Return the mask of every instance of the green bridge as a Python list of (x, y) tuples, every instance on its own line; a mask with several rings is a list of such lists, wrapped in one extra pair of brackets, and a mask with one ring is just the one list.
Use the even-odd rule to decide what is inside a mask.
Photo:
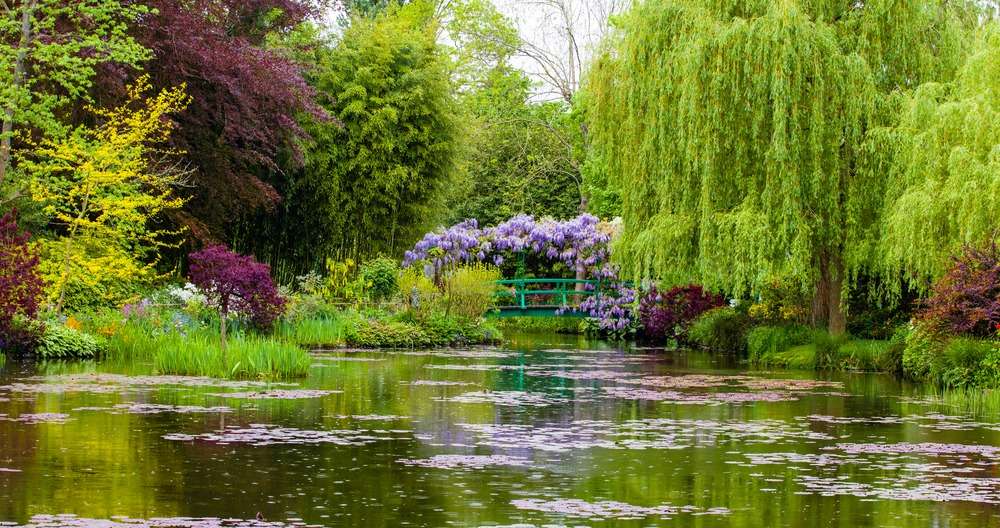
[(538, 278), (536, 279), (513, 279), (497, 281), (497, 311), (491, 313), (492, 317), (502, 318), (517, 317), (570, 317), (583, 318), (585, 314), (576, 309), (583, 300), (589, 297), (596, 297), (600, 302), (601, 288), (601, 281), (597, 280)]

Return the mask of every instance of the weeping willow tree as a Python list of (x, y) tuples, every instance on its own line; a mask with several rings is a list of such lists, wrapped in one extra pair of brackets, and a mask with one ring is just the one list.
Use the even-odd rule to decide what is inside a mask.
[(925, 81), (952, 78), (966, 48), (963, 27), (968, 15), (932, 0), (847, 2), (842, 0), (714, 0), (649, 0), (639, 3), (621, 19), (619, 29), (591, 69), (588, 89), (590, 129), (613, 184), (621, 188), (625, 231), (615, 250), (621, 264), (635, 279), (696, 280), (739, 296), (750, 294), (777, 275), (814, 294), (813, 320), (836, 333), (844, 332), (847, 279), (868, 269), (878, 252), (879, 221), (886, 174), (858, 168), (868, 130), (892, 122), (893, 92), (910, 89)]
[(979, 244), (998, 236), (1000, 215), (1000, 27), (995, 24), (984, 29), (975, 49), (952, 83), (925, 83), (903, 100), (900, 122), (895, 126), (872, 131), (868, 145), (874, 171), (886, 170), (888, 174), (881, 253), (887, 285), (898, 288), (900, 282), (887, 279), (900, 278), (919, 289), (924, 289), (944, 272), (951, 256), (959, 253), (961, 244)]

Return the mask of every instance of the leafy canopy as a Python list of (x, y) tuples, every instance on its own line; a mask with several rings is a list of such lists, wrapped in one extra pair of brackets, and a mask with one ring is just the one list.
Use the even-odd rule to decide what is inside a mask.
[(304, 169), (298, 174), (291, 189), (287, 214), (285, 238), (300, 241), (296, 250), (299, 262), (319, 264), (327, 254), (356, 259), (375, 254), (396, 254), (411, 243), (442, 213), (441, 196), (453, 176), (460, 137), (447, 53), (436, 43), (436, 25), (430, 4), (418, 1), (401, 8), (393, 8), (371, 19), (356, 19), (335, 47), (317, 50), (311, 83), (324, 97), (326, 107), (338, 122), (312, 122), (307, 129), (313, 140), (308, 150)]
[(662, 278), (674, 283), (692, 280), (739, 295), (757, 291), (769, 276), (790, 277), (805, 290), (819, 294), (831, 317), (841, 309), (841, 295), (848, 278), (871, 266), (885, 174), (857, 168), (868, 129), (891, 121), (893, 93), (930, 80), (949, 79), (961, 61), (966, 41), (963, 26), (967, 14), (935, 0), (904, 2), (881, 0), (859, 4), (831, 0), (721, 1), (668, 0), (639, 2), (621, 18), (621, 27), (592, 69), (588, 90), (588, 118), (595, 146), (621, 196), (625, 229), (615, 255), (633, 278)]
[(24, 157), (23, 165), (31, 176), (31, 199), (42, 206), (56, 232), (54, 236), (40, 240), (43, 257), (41, 271), (50, 288), (49, 293), (59, 311), (65, 304), (94, 303), (116, 304), (126, 300), (136, 287), (147, 284), (158, 276), (154, 267), (158, 250), (171, 242), (176, 232), (155, 227), (154, 223), (163, 213), (180, 207), (184, 202), (173, 194), (182, 177), (169, 162), (173, 153), (162, 149), (175, 126), (168, 116), (182, 110), (188, 102), (183, 86), (148, 95), (151, 87), (145, 77), (129, 88), (127, 103), (114, 109), (90, 109), (103, 123), (95, 128), (79, 126), (63, 139), (47, 139), (39, 143), (31, 154)]

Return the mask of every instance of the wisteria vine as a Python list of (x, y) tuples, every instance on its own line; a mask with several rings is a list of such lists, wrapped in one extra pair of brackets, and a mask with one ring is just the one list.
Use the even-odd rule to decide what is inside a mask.
[(612, 227), (591, 214), (583, 214), (570, 220), (538, 219), (522, 213), (494, 227), (481, 228), (474, 219), (428, 233), (409, 251), (405, 253), (403, 265), (409, 267), (422, 262), (426, 276), (434, 276), (453, 266), (479, 262), (500, 266), (508, 259), (519, 254), (532, 254), (549, 261), (560, 262), (570, 269), (587, 277), (607, 281), (609, 288), (600, 298), (588, 297), (579, 308), (597, 321), (599, 329), (609, 333), (622, 333), (634, 325), (633, 305), (636, 297), (635, 290), (618, 281), (618, 269), (609, 262)]

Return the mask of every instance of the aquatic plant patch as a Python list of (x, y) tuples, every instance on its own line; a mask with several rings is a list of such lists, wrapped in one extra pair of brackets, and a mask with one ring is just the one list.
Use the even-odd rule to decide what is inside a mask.
[(471, 392), (456, 396), (443, 398), (434, 398), (434, 401), (442, 402), (475, 404), (488, 403), (499, 406), (522, 407), (539, 407), (567, 403), (569, 399), (538, 393), (515, 391), (482, 391), (478, 392)]
[(164, 439), (178, 441), (194, 441), (221, 444), (244, 444), (253, 446), (331, 444), (360, 446), (386, 440), (409, 440), (409, 437), (393, 437), (390, 431), (346, 430), (330, 430), (320, 431), (289, 428), (266, 424), (251, 424), (245, 427), (232, 426), (220, 431), (210, 433), (196, 434), (174, 433), (163, 435)]
[(37, 376), (23, 379), (21, 382), (0, 386), (0, 390), (6, 390), (10, 392), (47, 393), (77, 392), (100, 393), (112, 393), (125, 392), (163, 386), (194, 387), (211, 387), (241, 389), (259, 387), (286, 386), (295, 386), (295, 384), (262, 382), (258, 381), (235, 381), (204, 377), (163, 375), (165, 376), (131, 376), (103, 373), (89, 373), (48, 376)]
[(670, 518), (682, 513), (699, 513), (713, 515), (729, 515), (729, 510), (725, 508), (718, 508), (704, 509), (693, 506), (675, 506), (668, 504), (647, 507), (634, 505), (615, 501), (606, 501), (590, 502), (578, 499), (519, 499), (511, 501), (512, 505), (519, 509), (541, 512), (548, 514), (597, 520), (617, 519), (622, 520), (639, 520), (648, 517)]
[(113, 407), (83, 407), (72, 409), (75, 411), (98, 411), (107, 412), (111, 414), (161, 414), (166, 413), (189, 414), (210, 414), (229, 413), (233, 412), (233, 408), (220, 406), (212, 407), (142, 403), (126, 403), (112, 406)]
[(995, 457), (1000, 456), (1000, 447), (984, 445), (952, 444), (936, 443), (894, 443), (890, 444), (878, 443), (841, 443), (824, 449), (830, 450), (838, 450), (848, 453), (887, 454), (915, 454), (931, 456), (962, 455), (976, 454), (988, 457)]
[(308, 399), (321, 398), (333, 394), (342, 394), (344, 391), (336, 390), (289, 389), (273, 389), (275, 390), (238, 392), (218, 393), (209, 393), (206, 395), (232, 399), (247, 399), (251, 400), (274, 399), (292, 400), (297, 399)]
[(714, 446), (724, 441), (758, 444), (800, 443), (806, 441), (833, 440), (834, 436), (813, 430), (801, 424), (776, 420), (727, 421), (659, 418), (639, 419), (617, 423), (601, 420), (582, 420), (538, 426), (519, 424), (457, 424), (461, 427), (476, 434), (475, 446), (517, 450), (530, 449), (555, 453), (598, 448), (609, 449), (683, 449), (701, 446)]
[(517, 357), (520, 353), (509, 351), (505, 351), (498, 349), (475, 349), (465, 350), (459, 349), (457, 350), (414, 351), (395, 351), (389, 352), (396, 355), (411, 356), (448, 358), (471, 359), (500, 359), (513, 357)]
[(827, 496), (840, 495), (847, 495), (861, 498), (906, 501), (965, 502), (992, 504), (1000, 504), (1000, 478), (977, 478), (953, 477), (943, 482), (921, 482), (909, 487), (910, 478), (876, 484), (861, 483), (838, 477), (827, 477), (804, 475), (795, 479), (806, 491)]
[(659, 401), (668, 403), (683, 404), (701, 404), (710, 405), (733, 404), (756, 402), (778, 402), (799, 400), (796, 396), (790, 393), (764, 392), (725, 392), (703, 393), (685, 393), (674, 391), (656, 391), (645, 389), (638, 389), (618, 387), (603, 387), (605, 396), (615, 398), (633, 400)]
[(490, 371), (513, 370), (528, 370), (532, 368), (521, 365), (510, 365), (488, 364), (471, 364), (467, 365), (455, 364), (435, 364), (433, 365), (425, 365), (425, 368), (431, 369), (444, 370), (471, 371)]
[(16, 416), (9, 416), (4, 414), (0, 414), (0, 421), (16, 422), (26, 424), (33, 424), (52, 423), (59, 424), (66, 423), (70, 418), (69, 414), (57, 413), (27, 413)]
[(531, 463), (528, 459), (499, 455), (449, 455), (438, 455), (425, 459), (401, 459), (397, 462), (406, 465), (440, 469), (480, 469), (490, 466), (527, 466)]
[(621, 371), (603, 370), (567, 370), (553, 371), (548, 370), (544, 371), (529, 372), (531, 376), (547, 377), (552, 377), (576, 380), (592, 380), (613, 381), (627, 383), (625, 379), (629, 374)]
[(361, 421), (390, 421), (409, 420), (410, 416), (386, 415), (369, 414), (371, 415), (341, 415), (333, 416), (333, 418), (342, 419), (347, 419)]
[(181, 517), (167, 518), (137, 519), (126, 517), (113, 517), (109, 519), (99, 519), (85, 518), (70, 514), (58, 515), (33, 515), (26, 525), (1, 525), (13, 528), (294, 528), (320, 528), (320, 525), (309, 525), (299, 522), (290, 523), (256, 520)]
[(314, 355), (316, 354), (310, 356), (315, 360), (323, 362), (347, 362), (370, 363), (385, 362), (386, 358), (374, 358), (358, 356), (343, 356), (321, 355)]
[(448, 381), (430, 380), (417, 380), (410, 382), (399, 382), (402, 384), (407, 384), (413, 386), (444, 387), (455, 386), (473, 386), (477, 384), (470, 382)]

